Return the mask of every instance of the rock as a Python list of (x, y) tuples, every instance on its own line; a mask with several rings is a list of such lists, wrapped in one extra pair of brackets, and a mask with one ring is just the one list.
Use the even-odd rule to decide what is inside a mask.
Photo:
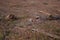
[(40, 17), (41, 16), (36, 16), (36, 19), (39, 19)]
[(33, 21), (33, 19), (31, 18), (29, 19), (28, 20), (27, 25), (30, 25), (28, 26), (32, 25)]
[(32, 22), (33, 22), (33, 19), (31, 18), (27, 21)]
[(17, 18), (15, 15), (11, 14), (8, 15), (4, 18), (7, 20), (16, 20)]

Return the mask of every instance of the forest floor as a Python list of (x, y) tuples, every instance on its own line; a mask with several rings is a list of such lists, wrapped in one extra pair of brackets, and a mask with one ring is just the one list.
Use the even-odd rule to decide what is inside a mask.
[[(46, 19), (50, 16), (48, 15), (52, 15), (56, 17), (56, 18), (60, 18), (60, 0), (0, 0), (0, 40), (60, 40), (60, 19), (56, 20), (57, 19), (51, 20)], [(12, 14), (14, 17), (13, 18), (8, 18), (10, 17), (8, 16)], [(17, 18), (19, 19), (14, 19), (15, 16)]]

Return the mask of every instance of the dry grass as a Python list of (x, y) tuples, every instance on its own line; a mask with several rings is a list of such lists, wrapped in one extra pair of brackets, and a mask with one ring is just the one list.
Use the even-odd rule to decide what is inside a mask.
[[(7, 39), (5, 40), (9, 39), (10, 40), (60, 40), (60, 20), (43, 20), (43, 18), (45, 19), (47, 17), (52, 14), (53, 15), (57, 14), (60, 15), (60, 1), (59, 0), (55, 1), (57, 0), (48, 0), (50, 1), (46, 0), (7, 0), (3, 1), (5, 0), (0, 0), (0, 40), (2, 40), (3, 36), (4, 36), (4, 32), (8, 30), (10, 32), (5, 33), (7, 34), (7, 33), (9, 34), (4, 37), (6, 38), (7, 36)], [(7, 17), (9, 18), (5, 19), (7, 16), (8, 15), (11, 14), (17, 15), (15, 16), (19, 18), (16, 20), (13, 18), (15, 20), (9, 20), (12, 18)], [(30, 19), (30, 18), (34, 21), (30, 22), (29, 19)], [(37, 14), (39, 17), (39, 18), (36, 19)], [(32, 25), (27, 25), (29, 24), (29, 21), (31, 24)], [(41, 16), (43, 17), (41, 19), (40, 15)]]

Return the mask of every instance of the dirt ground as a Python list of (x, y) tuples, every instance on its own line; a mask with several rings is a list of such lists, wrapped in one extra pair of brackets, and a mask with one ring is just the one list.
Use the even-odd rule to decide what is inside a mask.
[[(58, 20), (49, 20), (45, 19), (50, 15), (54, 15), (52, 16), (58, 15), (59, 19), (60, 17), (60, 0), (0, 0), (0, 40), (60, 40), (60, 19)], [(16, 20), (4, 19), (9, 15), (11, 14), (15, 15), (18, 19)]]

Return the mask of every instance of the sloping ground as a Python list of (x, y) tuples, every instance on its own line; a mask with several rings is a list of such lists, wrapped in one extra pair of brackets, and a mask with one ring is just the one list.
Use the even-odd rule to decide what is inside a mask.
[[(59, 15), (60, 18), (60, 0), (0, 0), (0, 40), (60, 40), (60, 19), (58, 20), (46, 20), (46, 19), (50, 14), (56, 16), (54, 15)], [(4, 18), (8, 15), (10, 14), (13, 14), (17, 16), (19, 19), (15, 20), (11, 21), (13, 20), (9, 20), (9, 21)], [(40, 18), (37, 18), (38, 17)]]

